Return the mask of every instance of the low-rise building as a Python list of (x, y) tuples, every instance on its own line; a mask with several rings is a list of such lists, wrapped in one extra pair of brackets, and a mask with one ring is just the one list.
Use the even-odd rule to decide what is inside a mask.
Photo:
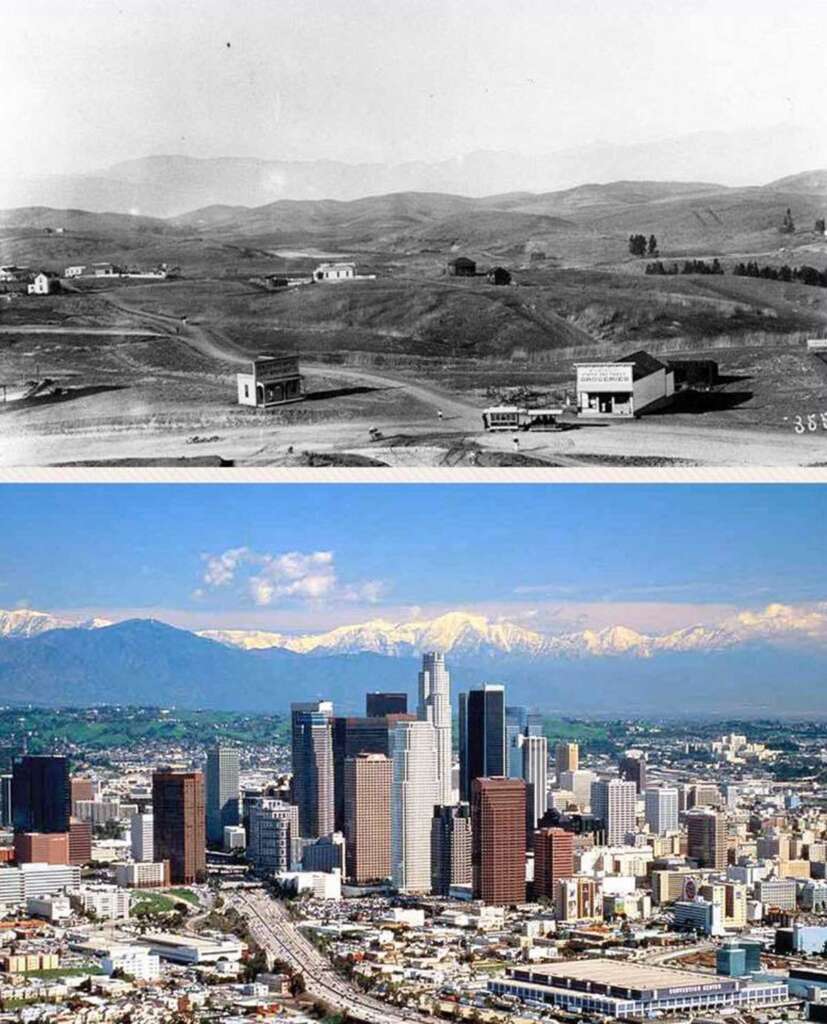
[(489, 980), (488, 989), (495, 994), (515, 996), (522, 1001), (556, 1006), (571, 1013), (609, 1016), (614, 1018), (650, 1017), (656, 1014), (688, 1014), (706, 1009), (719, 1011), (729, 1008), (771, 1006), (787, 1002), (789, 995), (786, 982), (773, 980), (754, 982), (662, 967), (603, 959), (594, 959), (507, 968), (505, 977)]
[(142, 981), (154, 981), (160, 976), (160, 957), (144, 946), (135, 944), (110, 947), (109, 952), (102, 958), (101, 965), (104, 972), (110, 976), (116, 971)]
[(242, 405), (264, 408), (301, 400), (302, 394), (302, 381), (297, 354), (283, 356), (261, 356), (252, 361), (250, 373), (237, 373), (238, 403)]
[(170, 885), (169, 872), (169, 862), (145, 862), (141, 861), (115, 865), (115, 881), (118, 886), (126, 888), (156, 888)]
[(672, 396), (674, 392), (674, 374), (664, 363), (643, 351), (638, 351), (614, 361), (582, 363), (575, 363), (577, 403), (578, 414), (585, 417), (608, 417), (629, 418), (637, 416), (655, 404)]
[(130, 904), (131, 898), (128, 892), (116, 886), (100, 884), (98, 885), (87, 885), (80, 888), (76, 894), (76, 898), (80, 906), (85, 912), (94, 914), (99, 920), (128, 920), (130, 916)]
[(165, 960), (177, 963), (192, 965), (224, 961), (236, 964), (241, 958), (244, 948), (242, 943), (233, 937), (226, 936), (219, 940), (165, 932), (144, 934), (140, 938), (140, 944), (145, 946), (154, 954)]

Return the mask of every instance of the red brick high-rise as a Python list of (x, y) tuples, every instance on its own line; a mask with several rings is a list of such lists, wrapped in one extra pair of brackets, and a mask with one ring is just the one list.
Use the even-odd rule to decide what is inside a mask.
[(14, 837), (15, 860), (18, 864), (31, 863), (44, 863), (52, 865), (62, 865), (69, 864), (69, 832), (45, 833), (17, 832)]
[(472, 781), (471, 792), (473, 897), (489, 904), (507, 905), (526, 902), (526, 786), (523, 780), (500, 777), (479, 777)]
[(556, 900), (559, 880), (574, 877), (574, 834), (559, 828), (543, 828), (534, 832), (534, 890), (535, 898), (546, 897), (551, 900)]
[(154, 772), (152, 783), (153, 802), (154, 858), (156, 862), (168, 860), (170, 867), (170, 879), (173, 884), (191, 884), (206, 879), (206, 833), (204, 785), (202, 772), (165, 771)]
[(92, 861), (92, 828), (91, 823), (72, 817), (70, 821), (68, 844), (69, 854), (69, 863), (78, 866), (84, 866)]

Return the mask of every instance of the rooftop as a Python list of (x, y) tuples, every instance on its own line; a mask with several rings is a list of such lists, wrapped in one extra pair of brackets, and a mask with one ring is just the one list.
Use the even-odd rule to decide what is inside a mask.
[(546, 976), (550, 978), (568, 978), (581, 981), (591, 981), (610, 986), (616, 986), (627, 989), (649, 990), (654, 989), (692, 987), (700, 985), (717, 984), (721, 979), (712, 975), (647, 965), (626, 961), (615, 961), (607, 959), (591, 959), (527, 966), (533, 976)]

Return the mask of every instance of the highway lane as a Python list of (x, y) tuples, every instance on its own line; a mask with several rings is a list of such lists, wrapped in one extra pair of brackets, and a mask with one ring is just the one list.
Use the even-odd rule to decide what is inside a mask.
[(338, 975), (326, 959), (297, 929), (283, 908), (277, 901), (248, 892), (241, 892), (233, 895), (231, 902), (247, 919), (254, 938), (267, 952), (288, 964), (303, 975), (308, 994), (329, 1003), (339, 1010), (347, 1010), (369, 1024), (436, 1024), (436, 1018), (410, 1010), (390, 1006), (361, 992)]

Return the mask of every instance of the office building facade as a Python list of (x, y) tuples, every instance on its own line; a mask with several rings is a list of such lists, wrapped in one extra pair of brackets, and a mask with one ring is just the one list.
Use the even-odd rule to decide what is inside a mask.
[(500, 777), (478, 777), (473, 780), (471, 805), (472, 825), (472, 880), (473, 896), (487, 904), (506, 905), (525, 902), (526, 893), (526, 787), (524, 781)]
[(307, 838), (317, 838), (334, 832), (334, 773), (332, 739), (332, 726), (333, 704), (328, 701), (291, 704), (292, 726), (292, 771), (293, 801), (298, 808), (300, 834)]
[(345, 760), (345, 802), (346, 874), (354, 883), (362, 883), (386, 880), (391, 875), (391, 796), (393, 777), (393, 761), (384, 754), (363, 753)]
[(429, 722), (434, 727), (437, 755), (437, 786), (436, 803), (447, 804), (453, 803), (452, 770), (452, 711), (450, 689), (450, 676), (441, 653), (431, 652), (423, 654), (422, 668), (419, 673), (419, 690), (418, 719)]
[(206, 877), (206, 840), (204, 780), (201, 772), (164, 771), (153, 773), (152, 788), (154, 861), (169, 861), (171, 883), (176, 884), (190, 884), (204, 881)]
[(636, 819), (636, 786), (634, 782), (617, 779), (612, 779), (607, 781), (599, 780), (592, 784), (591, 801), (591, 813), (603, 823), (606, 841), (609, 846), (625, 845), (627, 834), (634, 831)]
[(437, 758), (435, 730), (428, 721), (397, 722), (391, 733), (393, 772), (391, 814), (391, 871), (393, 884), (400, 892), (417, 893), (429, 893), (431, 886), (431, 820), (437, 800)]
[(208, 842), (219, 846), (223, 844), (223, 827), (238, 825), (240, 818), (240, 755), (238, 749), (218, 744), (207, 751), (206, 776), (206, 829)]
[(432, 890), (433, 895), (448, 897), (453, 886), (470, 886), (472, 882), (472, 850), (470, 806), (466, 803), (435, 806), (431, 832)]
[(55, 833), (68, 832), (71, 813), (71, 790), (67, 757), (43, 755), (23, 755), (14, 761), (12, 776), (12, 809), (13, 827), (15, 831), (35, 833)]
[(505, 691), (503, 686), (495, 684), (484, 684), (469, 691), (466, 698), (465, 707), (464, 748), (459, 752), (465, 764), (463, 776), (467, 792), (461, 793), (461, 800), (469, 801), (474, 779), (484, 777), (506, 777), (508, 768), (505, 732)]

